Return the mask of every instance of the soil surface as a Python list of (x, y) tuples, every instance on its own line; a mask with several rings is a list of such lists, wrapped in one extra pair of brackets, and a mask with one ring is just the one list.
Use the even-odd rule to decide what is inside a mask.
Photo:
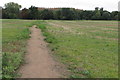
[(44, 40), (44, 37), (43, 37), (40, 29), (36, 28), (35, 24), (34, 26), (30, 28), (31, 32), (31, 38), (28, 40), (27, 53), (25, 56), (25, 64), (22, 66), (21, 67), (19, 71), (20, 75), (21, 73), (21, 78), (59, 78), (61, 77), (60, 72), (59, 74), (55, 67), (56, 65), (56, 63), (52, 57), (49, 53), (49, 49), (47, 48), (47, 44)]

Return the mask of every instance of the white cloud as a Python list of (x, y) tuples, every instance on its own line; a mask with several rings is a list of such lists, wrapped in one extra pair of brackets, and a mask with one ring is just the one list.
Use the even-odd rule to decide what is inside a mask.
[(20, 6), (21, 4), (23, 8), (26, 7), (27, 8), (31, 6), (32, 5), (39, 7), (70, 7), (82, 9), (87, 10), (94, 10), (95, 7), (102, 7), (106, 10), (112, 11), (117, 10), (118, 10), (118, 4), (119, 0), (4, 0), (0, 2), (0, 6), (4, 6), (5, 3), (11, 2), (15, 2), (20, 4)]

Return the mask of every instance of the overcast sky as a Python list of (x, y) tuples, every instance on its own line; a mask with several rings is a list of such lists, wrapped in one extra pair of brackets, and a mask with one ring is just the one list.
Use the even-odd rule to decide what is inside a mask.
[(5, 3), (11, 2), (15, 2), (23, 6), (21, 7), (24, 8), (26, 7), (27, 8), (31, 6), (32, 5), (38, 7), (48, 7), (46, 8), (51, 7), (49, 8), (58, 7), (70, 7), (79, 9), (88, 10), (94, 10), (95, 7), (103, 7), (105, 10), (112, 11), (118, 10), (118, 4), (119, 0), (4, 0), (0, 1), (0, 6), (2, 6), (3, 7)]

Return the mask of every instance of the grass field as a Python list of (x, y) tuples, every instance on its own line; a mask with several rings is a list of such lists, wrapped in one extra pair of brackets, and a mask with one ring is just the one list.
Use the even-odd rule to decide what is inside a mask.
[(26, 50), (25, 48), (26, 46), (26, 41), (29, 37), (29, 32), (30, 34), (28, 27), (29, 26), (32, 24), (32, 21), (24, 20), (2, 20), (3, 24), (2, 31), (2, 50), (3, 58), (2, 62), (3, 60), (2, 66), (3, 64), (3, 78), (12, 78), (18, 76), (15, 71), (19, 68), (20, 64), (23, 62), (23, 58), (25, 57), (23, 57)]
[(115, 21), (54, 21), (50, 20), (52, 21), (46, 21), (48, 25), (47, 28), (48, 31), (50, 35), (51, 35), (56, 39), (56, 43), (52, 43), (52, 40), (54, 39), (50, 39), (51, 41), (50, 48), (51, 46), (52, 51), (54, 51), (54, 55), (63, 63), (67, 65), (68, 70), (72, 73), (71, 76), (71, 77), (76, 78), (92, 77), (93, 78), (117, 78), (118, 76), (118, 30), (117, 32), (118, 28), (117, 25), (119, 24)]
[(15, 73), (16, 69), (18, 69), (20, 65), (23, 61), (23, 57), (26, 50), (26, 41), (29, 37), (30, 32), (29, 31), (28, 26), (33, 26), (31, 25), (35, 24), (42, 29), (44, 37), (45, 35), (46, 37), (46, 41), (50, 43), (49, 46), (53, 52), (53, 55), (61, 62), (65, 64), (67, 68), (70, 73), (70, 77), (75, 78), (84, 78), (88, 77), (95, 78), (117, 78), (118, 76), (118, 29), (117, 25), (118, 25), (117, 21), (66, 21), (48, 20), (44, 22), (39, 21), (23, 20), (3, 20), (3, 29), (2, 33), (3, 39), (2, 46), (3, 44), (3, 74), (5, 78), (10, 77), (16, 77)]

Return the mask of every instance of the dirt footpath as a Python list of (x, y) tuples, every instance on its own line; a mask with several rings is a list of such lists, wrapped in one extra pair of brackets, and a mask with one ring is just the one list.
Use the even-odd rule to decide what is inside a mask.
[(47, 43), (44, 40), (44, 38), (41, 33), (41, 30), (37, 28), (34, 28), (37, 26), (34, 26), (30, 28), (31, 32), (31, 38), (28, 40), (27, 53), (25, 56), (25, 63), (20, 69), (19, 73), (22, 75), (21, 78), (58, 78), (62, 76), (57, 72), (57, 70), (55, 68), (56, 63), (52, 58), (49, 53), (49, 51), (47, 47)]

